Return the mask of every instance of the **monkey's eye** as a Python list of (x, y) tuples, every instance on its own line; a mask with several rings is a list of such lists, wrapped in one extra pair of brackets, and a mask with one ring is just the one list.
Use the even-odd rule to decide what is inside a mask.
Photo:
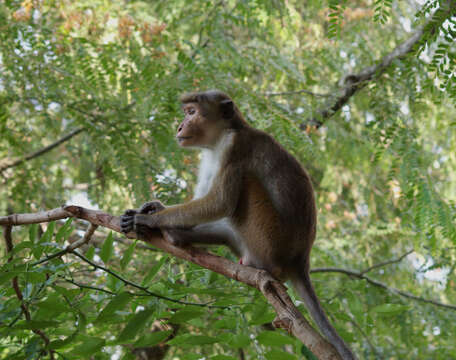
[(193, 108), (189, 108), (187, 111), (188, 114), (191, 115), (195, 114), (195, 109)]

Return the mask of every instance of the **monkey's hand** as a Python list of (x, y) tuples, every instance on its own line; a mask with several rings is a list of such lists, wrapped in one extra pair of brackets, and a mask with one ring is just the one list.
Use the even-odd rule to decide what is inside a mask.
[(125, 211), (123, 215), (120, 216), (120, 222), (121, 230), (123, 233), (127, 233), (133, 231), (134, 229), (134, 218), (137, 213), (138, 215), (138, 211), (134, 209), (130, 209)]
[(144, 238), (151, 234), (154, 230), (158, 230), (154, 222), (155, 218), (153, 214), (141, 214), (136, 210), (127, 210), (120, 218), (121, 231), (124, 233), (135, 232), (139, 238)]
[(139, 234), (144, 234), (146, 229), (140, 229), (140, 227), (148, 224), (139, 224), (139, 229), (136, 225), (135, 216), (139, 214), (151, 214), (160, 211), (166, 208), (160, 201), (156, 200), (155, 201), (147, 202), (142, 205), (138, 210), (132, 209), (126, 210), (124, 214), (120, 217), (121, 229), (122, 233), (127, 233), (135, 230)]

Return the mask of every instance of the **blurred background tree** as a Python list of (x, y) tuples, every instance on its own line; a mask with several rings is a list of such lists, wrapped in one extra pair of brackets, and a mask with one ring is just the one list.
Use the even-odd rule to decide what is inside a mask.
[[(273, 135), (308, 168), (315, 186), (319, 211), (318, 236), (312, 255), (312, 266), (337, 268), (325, 274), (316, 272), (312, 276), (317, 291), (333, 323), (362, 359), (456, 359), (456, 276), (456, 167), (456, 46), (456, 11), (453, 2), (445, 0), (356, 0), (301, 1), (261, 0), (88, 1), (7, 0), (0, 1), (0, 214), (30, 212), (54, 208), (66, 203), (99, 208), (116, 215), (155, 197), (170, 205), (190, 198), (196, 174), (197, 153), (179, 149), (173, 135), (182, 116), (178, 98), (182, 92), (217, 88), (231, 94), (251, 124)], [(35, 359), (43, 356), (44, 338), (32, 330), (42, 330), (56, 359), (294, 359), (309, 355), (301, 343), (279, 331), (269, 331), (274, 315), (260, 293), (193, 265), (184, 263), (152, 249), (98, 230), (91, 246), (84, 249), (86, 258), (104, 266), (96, 268), (72, 255), (34, 266), (37, 260), (82, 236), (84, 223), (72, 222), (16, 227), (12, 233), (15, 246), (10, 263), (5, 251), (0, 276), (0, 359)], [(359, 74), (415, 34), (425, 24), (424, 30), (412, 50), (359, 84), (334, 115), (320, 112), (332, 106), (351, 78), (346, 75)], [(187, 302), (210, 304), (206, 308), (170, 302), (126, 284), (125, 279), (147, 287), (150, 291)], [(21, 302), (10, 283), (15, 275), (31, 320), (25, 321)], [(368, 280), (342, 274), (343, 269), (368, 270)], [(222, 247), (215, 252), (235, 259)], [(105, 271), (106, 267), (121, 275), (121, 280)]]

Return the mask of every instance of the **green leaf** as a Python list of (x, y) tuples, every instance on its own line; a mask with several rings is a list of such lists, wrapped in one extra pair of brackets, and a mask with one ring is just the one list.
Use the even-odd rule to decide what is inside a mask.
[(167, 344), (172, 345), (190, 344), (193, 345), (202, 345), (213, 344), (218, 342), (220, 341), (216, 338), (204, 335), (200, 335), (182, 334), (184, 335), (179, 335), (177, 336), (173, 339), (167, 342)]
[(38, 224), (31, 224), (29, 228), (29, 238), (30, 242), (35, 243), (35, 242), (37, 238)]
[(260, 314), (257, 316), (253, 315), (251, 320), (249, 321), (249, 325), (260, 325), (269, 323), (273, 321), (276, 315), (273, 312), (269, 311), (265, 311), (264, 313)]
[(228, 334), (228, 338), (224, 341), (227, 342), (231, 347), (236, 348), (243, 348), (249, 345), (251, 341), (248, 335), (242, 334)]
[(113, 254), (113, 238), (112, 231), (111, 231), (104, 242), (101, 250), (99, 255), (102, 260), (106, 264), (112, 256)]
[(22, 272), (9, 271), (11, 272), (6, 272), (0, 273), (0, 285), (2, 285), (13, 278), (14, 277), (21, 273)]
[(84, 339), (82, 343), (74, 348), (71, 352), (71, 354), (73, 354), (78, 357), (76, 358), (81, 358), (82, 355), (86, 355), (87, 357), (92, 356), (97, 353), (102, 349), (105, 344), (105, 339), (98, 338), (94, 337), (84, 337)]
[(125, 342), (132, 339), (142, 330), (143, 330), (152, 314), (154, 313), (154, 309), (146, 309), (148, 310), (141, 311), (135, 314), (130, 320), (124, 328), (117, 338), (117, 342)]
[(31, 241), (24, 241), (14, 246), (12, 253), (12, 255), (14, 255), (18, 253), (22, 250), (27, 248), (32, 250), (38, 245), (34, 245)]
[(142, 285), (146, 285), (150, 283), (150, 282), (155, 276), (161, 268), (168, 258), (168, 257), (169, 256), (165, 255), (153, 266), (145, 277), (142, 283)]
[(213, 325), (215, 329), (235, 329), (237, 326), (238, 319), (233, 317), (226, 317), (222, 319), (216, 321)]
[(105, 307), (98, 316), (95, 321), (96, 322), (103, 322), (111, 319), (114, 315), (115, 311), (123, 309), (130, 300), (131, 300), (132, 296), (126, 292), (122, 292), (115, 296)]
[(15, 328), (32, 330), (36, 329), (51, 328), (58, 327), (60, 322), (48, 320), (30, 320), (28, 321), (23, 321), (19, 323), (18, 323), (14, 326)]
[(286, 352), (275, 349), (272, 350), (264, 354), (267, 360), (296, 360), (298, 359), (296, 356)]
[(124, 270), (131, 260), (136, 246), (136, 241), (132, 243), (125, 252), (121, 260), (120, 259), (120, 263), (122, 270)]
[(74, 332), (74, 333), (62, 340), (56, 340), (51, 342), (49, 346), (50, 349), (65, 349), (70, 347), (74, 344), (74, 340), (76, 336), (78, 333), (78, 331)]
[(49, 222), (46, 230), (39, 240), (39, 243), (47, 243), (51, 241), (54, 231), (55, 226), (55, 222), (53, 221), (51, 222)]
[(54, 295), (52, 296), (51, 296), (47, 299), (36, 304), (36, 305), (41, 311), (41, 315), (51, 316), (51, 319), (53, 315), (57, 316), (63, 312), (68, 311), (68, 308), (63, 298), (59, 298), (58, 296)]
[(258, 342), (264, 345), (271, 346), (281, 346), (289, 344), (293, 344), (295, 341), (291, 338), (282, 334), (277, 331), (265, 331), (260, 333), (257, 337)]
[(58, 230), (55, 236), (55, 241), (58, 242), (62, 239), (65, 240), (67, 240), (74, 228), (70, 226), (73, 220), (73, 218), (71, 217), (69, 218), (68, 218), (64, 225)]
[(137, 341), (134, 344), (135, 347), (151, 347), (163, 342), (163, 341), (167, 339), (172, 332), (172, 330), (168, 330), (166, 331), (159, 331), (148, 334), (142, 337)]
[(406, 311), (410, 309), (410, 307), (405, 305), (387, 303), (375, 307), (370, 310), (372, 312), (384, 315), (396, 315)]
[(216, 355), (209, 358), (211, 360), (238, 360), (238, 358), (232, 356), (224, 355)]
[(93, 258), (95, 254), (95, 249), (93, 245), (90, 245), (90, 246), (86, 253), (85, 252), (85, 257), (89, 259), (89, 260), (93, 260)]
[(25, 272), (24, 275), (26, 279), (26, 281), (32, 284), (42, 283), (46, 281), (46, 274), (41, 272), (35, 271), (28, 271), (30, 272)]
[(208, 312), (201, 309), (187, 307), (181, 310), (180, 310), (173, 315), (168, 321), (175, 324), (184, 323), (194, 318), (200, 317), (205, 315)]

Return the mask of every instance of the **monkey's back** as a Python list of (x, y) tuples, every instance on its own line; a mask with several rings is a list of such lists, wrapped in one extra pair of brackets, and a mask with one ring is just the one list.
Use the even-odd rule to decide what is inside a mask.
[(315, 237), (316, 229), (316, 210), (313, 189), (310, 178), (298, 161), (270, 136), (261, 131), (248, 127), (237, 132), (230, 157), (235, 161), (242, 164), (243, 174), (243, 184), (238, 206), (233, 216), (233, 222), (244, 239), (247, 249), (247, 257), (252, 266), (266, 269), (278, 277), (285, 278), (307, 259)]

